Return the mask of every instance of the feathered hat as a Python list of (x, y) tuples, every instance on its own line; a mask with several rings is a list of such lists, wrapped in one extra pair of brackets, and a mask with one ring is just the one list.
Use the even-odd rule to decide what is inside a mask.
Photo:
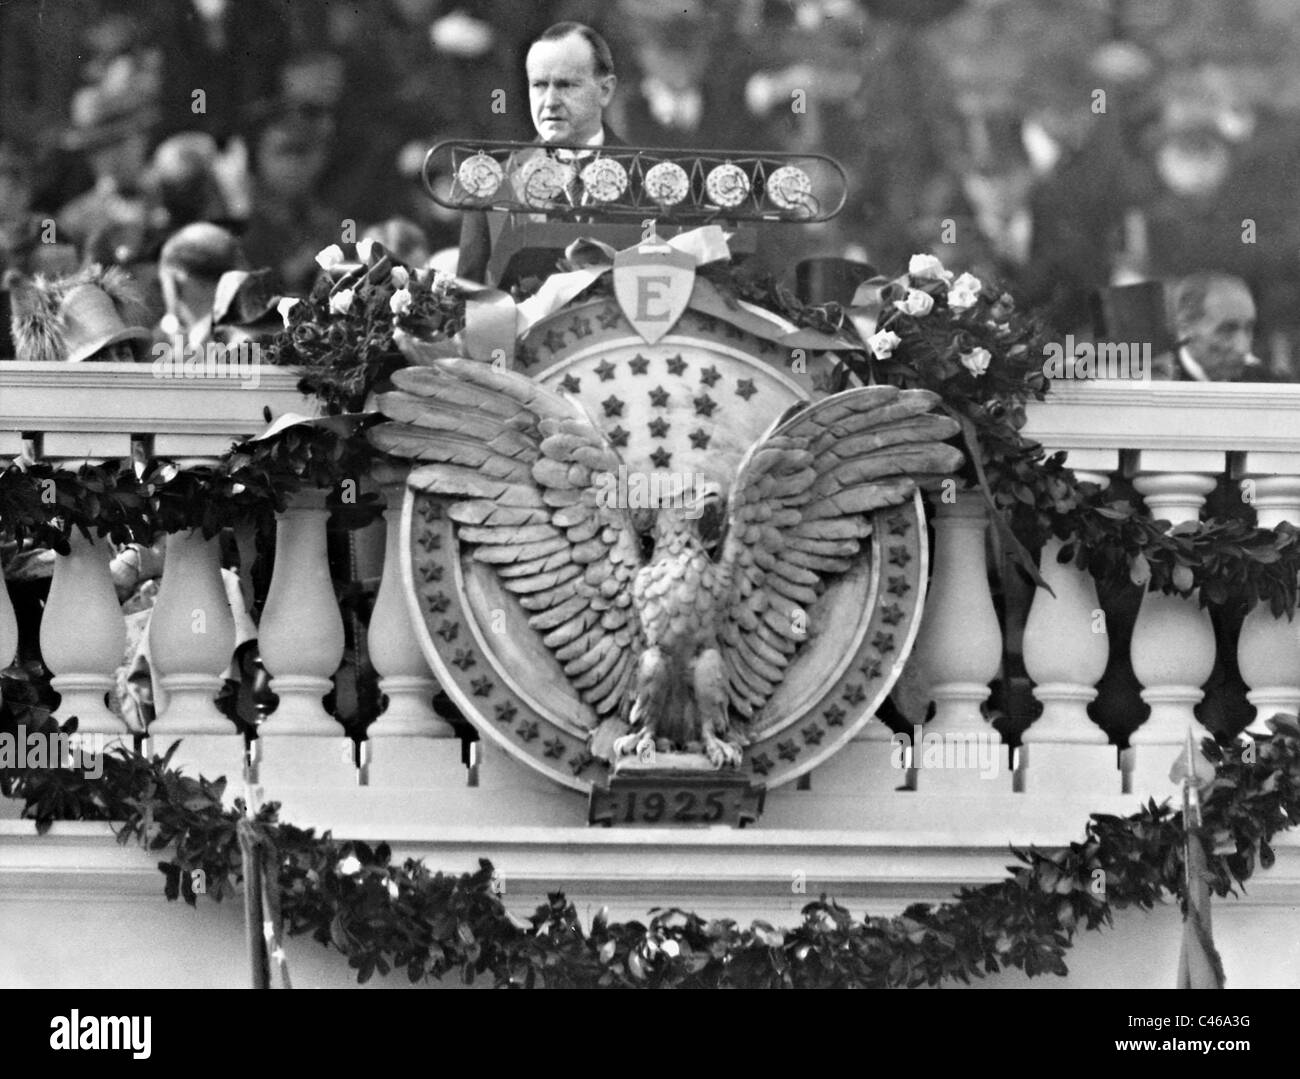
[(144, 311), (143, 302), (129, 275), (118, 268), (93, 265), (74, 275), (52, 278), (40, 274), (28, 282), (14, 286), (12, 328), (16, 360), (83, 362), (105, 347), (126, 341), (148, 342), (152, 336), (141, 323)]

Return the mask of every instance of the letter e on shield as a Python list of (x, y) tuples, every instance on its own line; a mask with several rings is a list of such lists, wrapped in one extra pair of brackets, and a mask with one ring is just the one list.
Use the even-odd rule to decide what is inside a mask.
[(642, 338), (649, 344), (654, 344), (674, 326), (685, 310), (692, 291), (695, 273), (695, 259), (667, 245), (643, 245), (616, 253), (613, 265), (613, 279), (615, 296), (625, 316)]

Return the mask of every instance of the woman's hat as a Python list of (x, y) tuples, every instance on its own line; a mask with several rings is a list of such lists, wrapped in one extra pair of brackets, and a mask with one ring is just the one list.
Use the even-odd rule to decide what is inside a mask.
[(129, 276), (119, 269), (96, 266), (70, 277), (50, 279), (40, 276), (14, 291), (12, 324), (16, 358), (20, 361), (45, 361), (84, 362), (104, 348), (123, 342), (140, 342), (146, 345), (151, 339), (150, 332), (140, 322), (143, 306)]

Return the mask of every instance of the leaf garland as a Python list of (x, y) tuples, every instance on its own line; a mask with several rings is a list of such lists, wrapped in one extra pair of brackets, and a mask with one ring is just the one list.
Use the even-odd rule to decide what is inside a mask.
[[(389, 845), (342, 841), (277, 821), (277, 804), (262, 806), (250, 824), (278, 853), (281, 908), (287, 934), (309, 936), (345, 954), (359, 981), (401, 970), (412, 983), (456, 973), (467, 983), (488, 975), (497, 987), (662, 988), (868, 988), (932, 986), (1020, 968), (1028, 976), (1068, 974), (1064, 956), (1078, 931), (1110, 926), (1115, 911), (1135, 906), (1148, 911), (1171, 896), (1185, 902), (1184, 831), (1180, 814), (1153, 800), (1129, 818), (1093, 813), (1082, 841), (1053, 852), (1011, 849), (1016, 861), (1004, 881), (961, 890), (951, 903), (912, 905), (899, 916), (854, 918), (846, 907), (825, 896), (804, 906), (800, 924), (783, 930), (759, 920), (744, 928), (731, 919), (706, 919), (677, 908), (654, 910), (647, 921), (610, 922), (602, 911), (586, 928), (572, 902), (555, 892), (525, 922), (510, 914), (495, 891), (493, 866), (482, 859), (476, 871), (456, 876), (432, 871), (417, 859), (394, 864)], [(197, 905), (196, 878), (217, 901), (238, 890), (242, 867), (237, 827), (245, 815), (242, 799), (223, 807), (224, 780), (187, 777), (169, 767), (176, 743), (162, 756), (145, 757), (121, 748), (105, 757), (99, 779), (65, 769), (0, 772), (0, 790), (24, 800), (23, 812), (43, 835), (57, 819), (113, 821), (118, 842), (171, 853), (160, 863), (166, 897)], [(1281, 714), (1268, 722), (1273, 735), (1222, 748), (1208, 738), (1202, 746), (1217, 771), (1202, 795), (1203, 832), (1214, 846), (1206, 859), (1216, 895), (1234, 894), (1257, 869), (1273, 865), (1272, 838), (1300, 818), (1300, 724)]]

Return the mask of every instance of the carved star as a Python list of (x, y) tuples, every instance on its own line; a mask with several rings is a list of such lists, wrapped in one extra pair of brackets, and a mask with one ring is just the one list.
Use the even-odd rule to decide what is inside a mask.
[(422, 531), (417, 540), (417, 544), (423, 551), (431, 551), (440, 548), (440, 536), (431, 531)]
[(894, 637), (891, 633), (878, 632), (874, 637), (872, 641), (872, 647), (882, 654), (887, 654), (895, 650)]
[(445, 641), (450, 642), (457, 638), (459, 627), (457, 622), (447, 620), (442, 622), (437, 632)]
[(516, 359), (520, 367), (525, 369), (535, 364), (537, 360), (535, 351), (525, 345), (521, 342), (516, 345)]
[(608, 381), (613, 379), (616, 370), (615, 365), (611, 363), (606, 359), (603, 359), (594, 369), (601, 381)]
[(432, 613), (441, 613), (446, 610), (450, 602), (449, 596), (437, 591), (436, 593), (424, 597), (425, 606)]
[(484, 676), (471, 681), (472, 694), (477, 697), (485, 697), (490, 696), (493, 688), (493, 683), (490, 677)]
[(845, 687), (842, 697), (848, 704), (853, 705), (861, 703), (865, 698), (865, 692), (861, 684), (853, 683)]
[(842, 726), (846, 715), (845, 710), (836, 704), (833, 704), (823, 711), (823, 717), (828, 726), (838, 727)]
[(612, 329), (617, 327), (622, 319), (621, 310), (614, 304), (608, 304), (604, 309), (600, 311), (597, 317), (601, 329)]
[(570, 329), (576, 338), (581, 339), (592, 334), (592, 330), (589, 319), (575, 317), (570, 325)]
[(661, 446), (649, 457), (656, 468), (668, 468), (671, 460), (671, 453), (668, 452)]
[(649, 392), (652, 407), (664, 407), (668, 404), (669, 396), (667, 392), (661, 387), (657, 387)]
[(700, 329), (706, 333), (716, 334), (718, 331), (718, 320), (709, 315), (701, 314), (697, 312), (696, 316)]
[(504, 723), (511, 723), (516, 716), (518, 711), (516, 705), (510, 701), (505, 701), (496, 703), (495, 710), (495, 717), (497, 721)]
[(574, 775), (578, 774), (587, 767), (594, 762), (594, 757), (589, 753), (584, 753), (570, 758), (568, 762), (570, 768)]
[(664, 418), (659, 417), (648, 424), (651, 436), (655, 438), (663, 438), (667, 435), (670, 425)]
[(527, 721), (515, 730), (518, 736), (526, 742), (530, 742), (539, 736), (538, 722), (534, 721)]
[(623, 402), (617, 397), (612, 395), (601, 403), (606, 417), (620, 417), (623, 412)]
[(714, 366), (711, 365), (701, 371), (701, 382), (708, 387), (713, 387), (722, 377)]
[(680, 376), (685, 372), (687, 365), (679, 353), (666, 361), (668, 371), (672, 374)]
[(716, 407), (716, 403), (710, 398), (708, 394), (704, 394), (693, 399), (696, 414), (710, 417)]
[(453, 665), (464, 671), (474, 666), (476, 662), (475, 658), (471, 649), (460, 649), (456, 653), (452, 661)]
[(870, 659), (863, 663), (859, 669), (867, 679), (875, 679), (880, 677), (882, 672), (882, 663), (877, 659)]
[(746, 336), (743, 330), (732, 323), (724, 320), (722, 326), (723, 334), (729, 338), (740, 340)]
[(751, 761), (751, 765), (754, 772), (761, 775), (767, 775), (773, 767), (771, 760), (764, 752), (753, 757)]
[(558, 759), (563, 756), (565, 749), (565, 745), (563, 740), (557, 736), (544, 742), (544, 755), (550, 759)]
[(786, 740), (778, 743), (778, 755), (784, 760), (792, 762), (796, 759), (800, 752), (800, 747), (792, 740)]
[(708, 447), (710, 440), (710, 435), (702, 429), (697, 429), (689, 434), (689, 438), (693, 448), (700, 449), (704, 449)]
[(564, 347), (565, 341), (565, 332), (557, 328), (553, 328), (547, 332), (543, 338), (543, 347), (550, 352), (554, 353), (559, 351)]
[(441, 578), (441, 567), (433, 564), (423, 563), (417, 567), (418, 574), (423, 582), (427, 583)]
[(818, 745), (823, 740), (825, 733), (822, 729), (814, 725), (803, 728), (801, 732), (805, 742), (810, 745)]
[(896, 514), (889, 517), (887, 523), (887, 528), (890, 535), (901, 536), (906, 535), (910, 527), (910, 521), (907, 516), (900, 514)]
[(644, 375), (648, 373), (649, 359), (638, 353), (632, 360), (628, 361), (630, 370), (633, 375)]
[(423, 520), (427, 522), (442, 518), (442, 508), (438, 503), (428, 498), (423, 498), (417, 501), (417, 513)]
[(629, 437), (629, 432), (622, 428), (620, 424), (607, 433), (612, 445), (618, 448), (623, 448), (627, 446)]
[(881, 608), (881, 615), (882, 621), (891, 626), (899, 624), (906, 614), (899, 605), (895, 603), (890, 603)]
[(890, 576), (887, 591), (890, 593), (901, 597), (910, 591), (910, 587), (905, 578), (898, 576)]
[(737, 383), (736, 393), (746, 401), (758, 392), (752, 379), (740, 379)]
[(563, 378), (560, 383), (560, 389), (566, 392), (575, 394), (580, 392), (580, 380), (571, 373)]
[(889, 563), (900, 567), (904, 567), (911, 561), (911, 557), (906, 548), (901, 546), (891, 548), (890, 554), (888, 559)]

